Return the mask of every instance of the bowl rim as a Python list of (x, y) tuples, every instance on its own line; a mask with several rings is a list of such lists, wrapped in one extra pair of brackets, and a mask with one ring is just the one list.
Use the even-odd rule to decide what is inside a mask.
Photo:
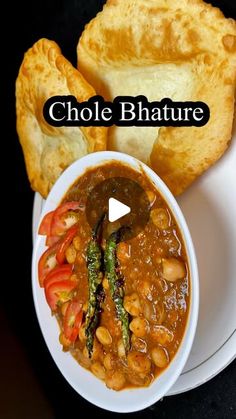
[[(193, 242), (184, 216), (177, 202), (167, 186), (155, 172), (145, 164), (139, 160), (127, 154), (113, 151), (100, 151), (89, 154), (76, 161), (66, 169), (58, 179), (51, 190), (47, 198), (39, 221), (39, 225), (44, 215), (51, 209), (56, 208), (65, 194), (73, 184), (86, 170), (103, 165), (112, 161), (116, 161), (125, 164), (138, 171), (142, 168), (163, 198), (167, 204), (175, 218), (185, 245), (190, 273), (190, 304), (187, 322), (184, 333), (179, 347), (174, 357), (167, 368), (146, 388), (135, 388), (122, 390), (114, 393), (120, 395), (127, 393), (132, 394), (137, 392), (137, 399), (132, 401), (131, 405), (121, 405), (122, 397), (117, 397), (117, 402), (113, 407), (109, 400), (102, 401), (96, 396), (89, 394), (81, 388), (79, 380), (75, 382), (65, 370), (58, 357), (56, 356), (55, 349), (49, 340), (38, 299), (38, 293), (41, 289), (38, 284), (37, 271), (38, 260), (42, 253), (38, 250), (42, 246), (43, 236), (37, 235), (33, 251), (32, 262), (32, 288), (34, 304), (40, 328), (46, 344), (53, 359), (63, 376), (75, 390), (79, 394), (87, 400), (97, 406), (110, 411), (121, 413), (127, 413), (141, 410), (153, 404), (165, 396), (170, 389), (174, 384), (183, 370), (191, 350), (197, 326), (199, 307), (199, 283), (197, 262)], [(69, 356), (76, 362), (78, 370), (82, 368), (92, 377), (92, 373), (80, 366), (69, 352)], [(153, 391), (163, 379), (159, 378), (167, 376), (159, 391)], [(168, 380), (167, 371), (171, 371), (174, 363), (175, 367)], [(106, 388), (105, 383), (95, 378), (100, 384)], [(58, 337), (59, 331), (56, 318), (54, 318), (57, 330)], [(115, 391), (109, 389), (109, 394)], [(60, 345), (61, 354), (64, 354), (62, 350)], [(145, 397), (140, 397), (142, 392)], [(79, 173), (75, 175), (77, 168)]]

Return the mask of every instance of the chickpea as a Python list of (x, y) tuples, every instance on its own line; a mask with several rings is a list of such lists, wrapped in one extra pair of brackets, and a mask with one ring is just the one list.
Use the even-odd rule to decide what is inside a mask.
[(141, 373), (138, 374), (136, 373), (129, 372), (128, 377), (129, 382), (135, 386), (149, 386), (151, 382), (152, 378), (151, 374)]
[(79, 252), (78, 251), (76, 258), (76, 262), (77, 264), (82, 265), (84, 263), (84, 259), (81, 253)]
[(129, 326), (130, 329), (136, 336), (141, 338), (145, 336), (148, 328), (148, 324), (146, 319), (138, 317), (135, 317), (131, 322)]
[(168, 285), (167, 281), (163, 278), (157, 278), (156, 282), (158, 287), (163, 293), (166, 293), (168, 290)]
[(113, 356), (109, 353), (105, 355), (103, 362), (104, 366), (106, 369), (107, 370), (112, 370), (114, 367), (114, 356)]
[(98, 341), (96, 338), (94, 340), (92, 356), (92, 360), (96, 361), (100, 360), (98, 361), (103, 361), (104, 355), (102, 346)]
[(152, 294), (153, 288), (153, 284), (146, 280), (145, 280), (140, 283), (139, 288), (138, 290), (142, 297), (148, 299), (150, 301), (152, 301), (153, 297)]
[(105, 346), (110, 345), (112, 342), (112, 338), (107, 328), (102, 326), (101, 326), (97, 328), (96, 332), (96, 336), (100, 343)]
[(102, 380), (106, 379), (105, 378), (105, 370), (103, 366), (98, 362), (93, 362), (91, 366), (91, 370), (96, 377)]
[(186, 271), (185, 266), (183, 262), (175, 258), (171, 258), (167, 259), (162, 259), (162, 273), (165, 280), (172, 282), (174, 282), (185, 277), (186, 273)]
[(148, 301), (147, 300), (143, 306), (143, 313), (146, 319), (150, 322), (156, 322), (157, 320), (156, 312), (154, 304)]
[(161, 345), (164, 345), (171, 342), (172, 341), (174, 336), (172, 332), (169, 329), (162, 325), (157, 325), (159, 326), (153, 326), (150, 333), (153, 340)]
[(73, 245), (78, 252), (81, 248), (82, 242), (81, 243), (81, 238), (79, 236), (75, 236), (73, 240)]
[(147, 345), (145, 341), (137, 337), (133, 334), (132, 334), (131, 338), (132, 348), (140, 352), (146, 353), (147, 349)]
[(167, 350), (164, 348), (159, 346), (152, 349), (151, 354), (152, 359), (155, 365), (160, 368), (164, 368), (168, 365), (169, 361), (169, 358)]
[(65, 337), (64, 333), (60, 333), (59, 338), (60, 343), (64, 346), (62, 347), (69, 347), (71, 345), (71, 341)]
[(127, 312), (133, 316), (138, 316), (141, 312), (141, 307), (139, 297), (137, 293), (133, 293), (130, 295), (126, 295), (124, 298), (124, 307)]
[(88, 356), (84, 356), (84, 353), (79, 350), (77, 350), (76, 354), (76, 358), (82, 367), (87, 368), (87, 369), (90, 368), (91, 364), (91, 360)]
[(82, 356), (79, 363), (81, 366), (87, 369), (90, 369), (91, 368), (91, 364), (92, 362), (90, 358), (85, 358), (87, 357)]
[(77, 253), (76, 252), (75, 248), (74, 247), (72, 243), (67, 249), (65, 253), (67, 262), (71, 264), (73, 264), (75, 262)]
[(105, 381), (106, 382), (106, 386), (109, 388), (117, 391), (122, 389), (124, 386), (126, 381), (125, 377), (121, 372), (117, 371), (113, 372), (111, 372), (107, 373)]
[(150, 371), (151, 367), (151, 362), (149, 358), (144, 354), (137, 351), (130, 351), (127, 357), (128, 367), (132, 370), (137, 373), (147, 373)]
[(77, 249), (77, 251), (81, 249), (82, 241), (81, 243), (81, 238), (78, 236), (76, 236), (73, 238), (73, 242), (72, 242), (75, 249), (76, 251)]
[(129, 258), (130, 258), (131, 254), (130, 249), (130, 245), (124, 242), (120, 242), (117, 248), (117, 256), (120, 262), (126, 263)]
[(107, 277), (104, 277), (102, 284), (104, 289), (107, 290), (109, 289), (109, 283)]
[(117, 345), (118, 351), (118, 355), (120, 358), (124, 358), (126, 355), (124, 344), (122, 339), (121, 338), (118, 342), (118, 347)]
[(69, 301), (68, 301), (64, 303), (63, 303), (61, 307), (61, 312), (64, 317), (66, 312), (66, 311), (69, 304)]
[(167, 229), (169, 226), (169, 215), (167, 211), (163, 208), (156, 208), (158, 209), (153, 209), (151, 212), (151, 217), (152, 221), (157, 228), (162, 229), (160, 230)]
[(164, 321), (166, 317), (166, 314), (165, 307), (163, 303), (161, 303), (156, 307), (157, 317), (157, 321), (160, 326)]
[(85, 342), (86, 341), (85, 328), (85, 323), (83, 323), (80, 328), (79, 331), (79, 339), (81, 342)]

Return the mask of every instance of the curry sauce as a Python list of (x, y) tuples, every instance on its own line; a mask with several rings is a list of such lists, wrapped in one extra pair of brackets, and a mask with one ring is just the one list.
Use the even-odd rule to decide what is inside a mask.
[[(99, 320), (94, 335), (93, 350), (90, 358), (86, 344), (85, 319), (88, 308), (89, 290), (88, 280), (87, 249), (91, 236), (91, 228), (87, 220), (85, 211), (78, 211), (78, 227), (76, 235), (66, 251), (66, 262), (72, 265), (73, 269), (72, 276), (77, 282), (75, 294), (80, 302), (82, 309), (81, 325), (76, 339), (72, 344), (65, 337), (63, 333), (63, 324), (68, 302), (59, 305), (56, 315), (62, 330), (60, 340), (65, 350), (69, 350), (80, 365), (88, 369), (99, 378), (105, 381), (107, 387), (117, 390), (129, 387), (148, 386), (169, 364), (177, 352), (184, 334), (187, 322), (190, 299), (190, 284), (188, 264), (183, 240), (180, 231), (172, 214), (166, 202), (146, 175), (120, 163), (112, 162), (86, 171), (70, 188), (64, 198), (62, 203), (79, 201), (86, 205), (87, 196), (95, 186), (106, 179), (120, 176), (135, 180), (145, 191), (150, 203), (150, 217), (144, 229), (137, 235), (129, 240), (123, 241), (117, 244), (116, 253), (118, 267), (123, 279), (123, 306), (128, 314), (129, 326), (130, 349), (126, 352), (122, 338), (121, 323), (118, 317), (106, 273), (103, 271), (102, 286), (103, 298), (99, 315)], [(104, 232), (100, 245), (104, 253), (108, 236), (116, 229), (120, 227), (119, 222), (111, 223), (105, 221), (103, 227)], [(94, 211), (94, 220), (102, 203), (102, 197), (97, 196)]]

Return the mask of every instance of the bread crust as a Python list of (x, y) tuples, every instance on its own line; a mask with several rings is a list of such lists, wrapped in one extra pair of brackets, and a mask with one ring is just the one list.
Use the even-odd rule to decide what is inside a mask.
[(79, 70), (95, 88), (97, 92), (109, 100), (120, 94), (133, 95), (143, 94), (151, 101), (169, 97), (173, 100), (189, 100), (206, 102), (210, 109), (210, 120), (204, 127), (198, 128), (194, 127), (132, 128), (112, 127), (108, 134), (108, 148), (129, 153), (149, 164), (163, 179), (175, 195), (180, 194), (200, 175), (219, 159), (227, 148), (231, 138), (234, 112), (234, 101), (236, 81), (236, 22), (232, 19), (226, 19), (220, 10), (201, 0), (108, 0), (102, 11), (86, 27), (79, 41), (77, 49)]
[(61, 53), (59, 46), (53, 41), (46, 39), (40, 39), (25, 54), (16, 82), (16, 98), (17, 130), (20, 142), (22, 146), (28, 175), (32, 188), (44, 197), (46, 197), (52, 186), (65, 168), (77, 159), (90, 152), (106, 149), (107, 129), (103, 127), (53, 127), (46, 122), (43, 116), (43, 106), (47, 99), (54, 95), (74, 95), (78, 101), (85, 101), (96, 94), (94, 89)]

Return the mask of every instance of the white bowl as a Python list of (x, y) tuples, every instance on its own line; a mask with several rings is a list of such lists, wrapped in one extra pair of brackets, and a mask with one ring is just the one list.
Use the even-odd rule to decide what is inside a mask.
[(40, 222), (45, 214), (56, 208), (69, 188), (86, 169), (101, 165), (112, 160), (126, 163), (138, 171), (142, 168), (161, 194), (169, 206), (179, 226), (186, 248), (190, 271), (191, 293), (189, 315), (185, 333), (177, 353), (171, 363), (149, 387), (145, 388), (126, 389), (118, 392), (108, 389), (103, 382), (99, 380), (91, 373), (80, 366), (70, 353), (64, 353), (58, 339), (59, 333), (59, 327), (56, 319), (52, 316), (44, 295), (44, 290), (39, 287), (37, 269), (39, 259), (45, 248), (43, 236), (37, 236), (33, 253), (32, 264), (32, 281), (33, 295), (36, 312), (43, 335), (49, 350), (58, 368), (69, 383), (79, 394), (92, 403), (102, 408), (116, 412), (133, 412), (146, 408), (159, 400), (168, 392), (183, 370), (191, 349), (197, 325), (199, 302), (199, 288), (197, 264), (194, 248), (186, 222), (180, 209), (175, 199), (163, 181), (147, 166), (131, 156), (116, 152), (105, 151), (90, 154), (73, 163), (60, 177), (53, 187), (46, 201)]

